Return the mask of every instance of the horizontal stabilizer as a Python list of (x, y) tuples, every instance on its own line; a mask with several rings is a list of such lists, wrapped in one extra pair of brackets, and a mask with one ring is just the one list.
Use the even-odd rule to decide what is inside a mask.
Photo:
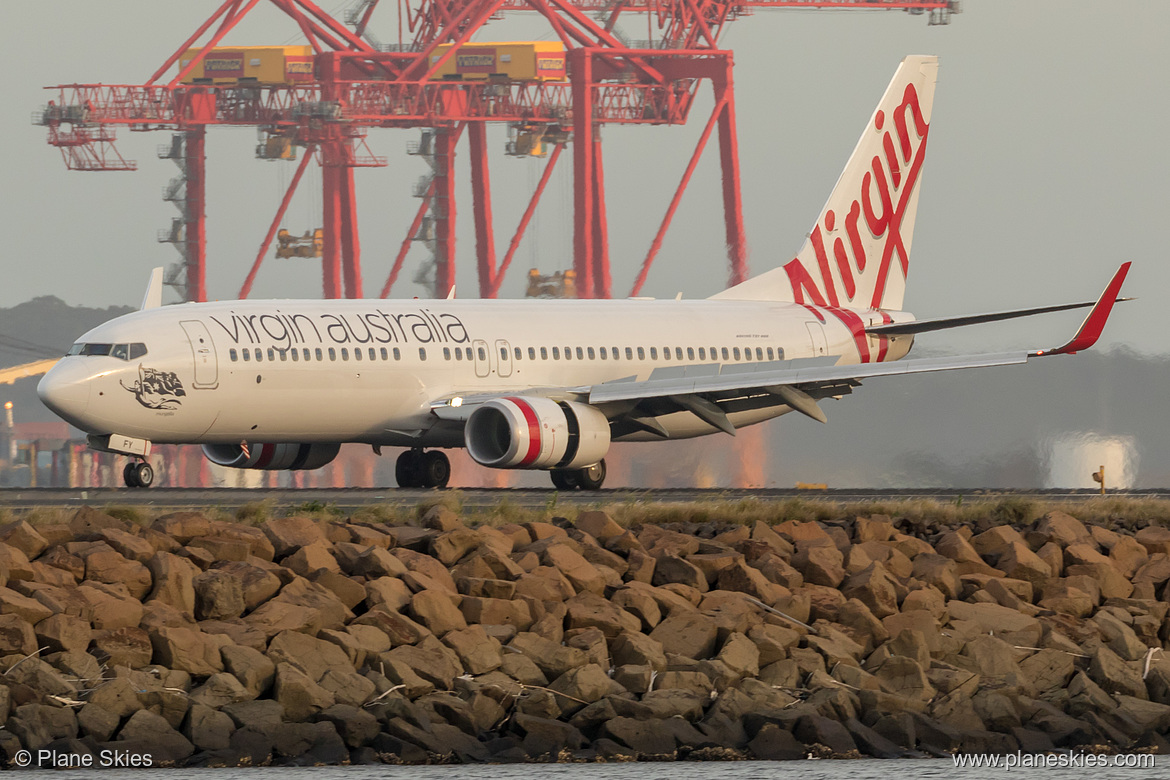
[[(866, 327), (866, 334), (873, 336), (885, 336), (910, 335), (977, 324), (982, 324), (1048, 313), (1091, 307), (1095, 305), (1096, 301), (1084, 302), (980, 314), (912, 321), (903, 323), (883, 324)], [(1132, 298), (1118, 298), (1118, 302), (1133, 300)]]

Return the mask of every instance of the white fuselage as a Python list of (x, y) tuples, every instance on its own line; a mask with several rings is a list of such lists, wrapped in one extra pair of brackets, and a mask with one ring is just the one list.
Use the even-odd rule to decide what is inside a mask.
[[(41, 395), (65, 419), (89, 433), (130, 435), (158, 443), (347, 442), (409, 446), (463, 446), (461, 431), (432, 425), (431, 402), (457, 394), (520, 394), (538, 388), (587, 386), (629, 377), (645, 380), (655, 371), (679, 367), (755, 363), (813, 357), (837, 357), (839, 364), (896, 360), (908, 353), (913, 338), (869, 338), (859, 331), (866, 325), (913, 319), (909, 314), (831, 309), (785, 303), (711, 300), (689, 301), (483, 300), (284, 300), (186, 304), (150, 309), (117, 318), (81, 336), (74, 351), (116, 354), (77, 354), (64, 357), (42, 380)], [(676, 412), (659, 419), (672, 438), (708, 434), (716, 430), (690, 413)], [(736, 426), (752, 424), (790, 410), (781, 403), (728, 415)], [(637, 432), (625, 440), (658, 438)]]

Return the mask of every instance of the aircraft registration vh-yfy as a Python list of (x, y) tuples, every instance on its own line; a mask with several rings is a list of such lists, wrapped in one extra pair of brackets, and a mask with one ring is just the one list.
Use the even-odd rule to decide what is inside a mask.
[[(51, 410), (86, 432), (92, 449), (131, 455), (123, 475), (128, 486), (149, 486), (155, 477), (148, 459), (152, 443), (194, 443), (217, 465), (243, 469), (316, 469), (332, 461), (343, 442), (408, 448), (396, 461), (397, 482), (402, 487), (445, 487), (451, 468), (442, 448), (466, 447), (474, 461), (490, 468), (547, 470), (558, 489), (597, 489), (606, 477), (605, 457), (613, 441), (660, 441), (726, 433), (794, 411), (825, 422), (819, 400), (845, 396), (866, 378), (1023, 363), (1033, 357), (1074, 353), (1095, 344), (1117, 298), (1129, 264), (1121, 265), (1098, 301), (921, 321), (901, 311), (938, 66), (936, 56), (909, 56), (900, 64), (800, 253), (784, 265), (703, 300), (294, 300), (232, 301), (161, 306), (161, 268), (154, 271), (141, 309), (88, 331), (38, 385), (39, 396)], [(1071, 341), (1054, 349), (906, 360), (916, 333), (1081, 307), (1093, 308)]]

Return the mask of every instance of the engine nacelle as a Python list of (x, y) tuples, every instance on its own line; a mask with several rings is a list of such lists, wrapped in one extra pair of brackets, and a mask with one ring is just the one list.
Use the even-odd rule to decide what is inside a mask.
[(476, 462), (492, 468), (561, 469), (580, 468), (596, 464), (607, 454), (610, 443), (610, 428), (607, 418), (596, 408), (587, 404), (532, 397), (508, 397), (490, 400), (472, 412), (465, 427), (465, 442), (469, 453)]
[(286, 443), (249, 445), (246, 451), (240, 444), (209, 444), (202, 447), (205, 457), (217, 465), (239, 469), (282, 470), (310, 470), (322, 467), (334, 460), (340, 449), (340, 443), (318, 443), (308, 444)]

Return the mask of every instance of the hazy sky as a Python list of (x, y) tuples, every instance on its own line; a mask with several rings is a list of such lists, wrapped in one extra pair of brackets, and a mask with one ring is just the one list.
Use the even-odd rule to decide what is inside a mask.
[[(1153, 354), (1168, 353), (1160, 295), (1170, 286), (1170, 267), (1161, 233), (1169, 204), (1170, 156), (1166, 150), (1170, 2), (1139, 0), (1116, 6), (1092, 0), (968, 0), (948, 27), (928, 27), (925, 17), (896, 12), (761, 11), (730, 24), (722, 42), (734, 50), (745, 219), (753, 273), (790, 259), (804, 238), (898, 61), (909, 53), (938, 54), (942, 61), (905, 306), (922, 317), (1093, 299), (1122, 260), (1135, 261), (1125, 292), (1142, 298), (1118, 310), (1103, 340)], [(177, 169), (154, 151), (170, 134), (121, 132), (117, 147), (140, 164), (136, 173), (70, 173), (29, 117), (50, 98), (40, 87), (65, 82), (141, 83), (219, 3), (146, 0), (61, 0), (55, 3), (4, 3), (0, 21), (11, 34), (0, 52), (6, 83), (0, 154), (5, 245), (0, 307), (50, 293), (75, 304), (99, 306), (138, 302), (150, 267), (176, 262), (178, 253), (155, 238), (176, 213), (160, 194)], [(626, 295), (710, 109), (707, 87), (688, 127), (604, 129), (614, 295)], [(212, 298), (235, 297), (293, 169), (291, 164), (255, 160), (255, 130), (214, 128), (209, 133), (208, 282)], [(648, 295), (702, 297), (722, 289), (727, 276), (715, 146), (705, 154), (644, 291)], [(366, 294), (377, 294), (417, 205), (409, 190), (427, 167), (404, 151), (418, 131), (375, 131), (370, 146), (391, 161), (387, 168), (357, 170)], [(522, 296), (524, 272), (533, 265), (549, 271), (570, 266), (572, 193), (567, 153), (504, 287), (503, 296)], [(501, 255), (545, 161), (505, 158), (503, 128), (490, 130), (498, 251)], [(930, 337), (930, 348), (1045, 347), (1065, 336), (1080, 318), (1073, 314)], [(319, 297), (321, 281), (318, 262), (268, 258), (253, 295)], [(297, 43), (295, 28), (274, 8), (261, 3), (228, 44)], [(294, 234), (320, 225), (320, 173), (312, 167), (284, 223)], [(460, 208), (457, 281), (466, 295), (475, 289), (470, 197), (466, 190)], [(538, 21), (513, 15), (484, 29), (478, 40), (549, 38)], [(414, 252), (393, 295), (405, 297), (421, 293), (409, 280), (426, 255), (421, 245)], [(389, 0), (372, 27), (384, 41), (395, 37)], [(354, 2), (338, 0), (322, 4), (340, 13)], [(466, 177), (466, 146), (458, 158)]]

